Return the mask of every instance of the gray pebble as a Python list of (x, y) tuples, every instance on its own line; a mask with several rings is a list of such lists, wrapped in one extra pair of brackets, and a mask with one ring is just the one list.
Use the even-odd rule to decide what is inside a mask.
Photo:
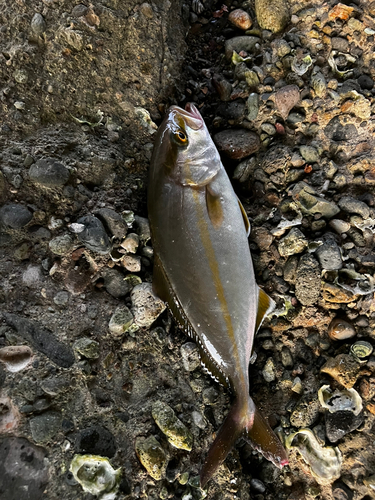
[(264, 493), (266, 490), (266, 488), (264, 484), (261, 480), (254, 478), (250, 480), (250, 486), (251, 490), (257, 493)]
[(60, 306), (64, 306), (68, 303), (69, 299), (69, 293), (66, 291), (61, 291), (57, 293), (53, 299), (53, 300), (55, 304)]
[(203, 402), (208, 405), (213, 405), (217, 401), (219, 394), (217, 390), (213, 387), (211, 386), (203, 390), (202, 394)]
[(247, 101), (247, 112), (248, 110), (247, 118), (249, 121), (253, 121), (257, 118), (259, 111), (259, 95), (256, 93), (251, 93), (248, 98)]
[(28, 81), (28, 74), (26, 70), (22, 69), (16, 69), (13, 75), (16, 82), (22, 84), (26, 84)]
[(126, 305), (121, 306), (117, 307), (110, 320), (109, 325), (109, 330), (115, 335), (121, 335), (129, 330), (132, 325), (134, 321), (133, 315)]
[(258, 51), (258, 46), (260, 41), (259, 38), (251, 36), (239, 36), (226, 40), (225, 45), (225, 55), (229, 61), (232, 57), (233, 51), (238, 52), (244, 51), (249, 53), (253, 53)]
[(33, 439), (36, 443), (42, 443), (50, 441), (61, 429), (62, 417), (61, 413), (54, 411), (49, 411), (33, 417), (30, 421), (30, 426), (31, 432)]
[(143, 245), (147, 244), (147, 242), (151, 240), (151, 234), (150, 225), (148, 219), (146, 218), (135, 215), (134, 217), (134, 221), (140, 241)]
[(39, 285), (43, 280), (43, 275), (40, 266), (29, 265), (25, 272), (23, 273), (22, 278), (23, 283), (28, 287), (34, 287)]
[(61, 163), (52, 158), (45, 158), (39, 160), (30, 167), (29, 172), (29, 176), (31, 180), (40, 185), (51, 188), (56, 187), (61, 187), (65, 185), (68, 181), (70, 176), (70, 171)]
[(261, 130), (265, 132), (267, 134), (271, 136), (275, 135), (276, 133), (276, 127), (270, 123), (266, 123), (268, 122), (261, 124)]
[(340, 208), (344, 211), (348, 213), (352, 213), (361, 215), (364, 219), (368, 218), (370, 214), (370, 210), (367, 204), (352, 197), (348, 196), (344, 196), (339, 200), (338, 204)]
[(268, 358), (263, 368), (262, 372), (263, 378), (264, 378), (266, 382), (272, 382), (276, 379), (275, 366), (272, 357)]
[(20, 204), (12, 203), (4, 205), (0, 208), (0, 222), (4, 225), (10, 228), (15, 229), (19, 229), (27, 225), (31, 220), (33, 216), (31, 212), (27, 208)]
[(98, 216), (104, 223), (108, 228), (110, 232), (115, 238), (122, 239), (126, 236), (127, 231), (128, 227), (122, 216), (115, 211), (111, 209), (107, 208), (101, 208), (97, 213)]
[(338, 270), (342, 268), (342, 259), (340, 250), (337, 244), (333, 238), (330, 238), (317, 249), (315, 253), (322, 268), (329, 271)]
[(99, 348), (100, 346), (98, 342), (87, 337), (83, 337), (76, 340), (73, 345), (74, 350), (83, 356), (89, 359), (95, 359), (99, 358)]
[(281, 362), (285, 369), (286, 368), (292, 368), (294, 364), (293, 358), (291, 353), (289, 349), (285, 346), (284, 345), (281, 351)]
[(192, 342), (187, 342), (181, 346), (180, 350), (182, 357), (182, 362), (185, 370), (191, 372), (195, 370), (201, 364), (200, 360), (198, 348), (196, 344)]
[(83, 231), (79, 232), (77, 235), (78, 238), (88, 249), (100, 254), (107, 254), (110, 250), (111, 246), (106, 232), (103, 225), (99, 219), (91, 215), (87, 215), (78, 219), (77, 224), (80, 224), (84, 226)]
[(289, 232), (285, 237), (280, 240), (278, 247), (279, 252), (281, 256), (285, 257), (300, 253), (304, 251), (307, 247), (308, 242), (304, 235), (299, 229), (294, 227)]
[(302, 156), (307, 163), (314, 163), (319, 162), (320, 157), (318, 152), (314, 147), (310, 146), (302, 145), (304, 146), (300, 146), (300, 152)]
[(165, 303), (158, 298), (154, 293), (152, 289), (152, 285), (149, 283), (141, 283), (133, 288), (131, 293), (132, 307), (135, 323), (141, 327), (149, 327), (165, 309), (166, 307)]
[(46, 29), (46, 23), (43, 17), (40, 13), (35, 13), (32, 19), (31, 24), (31, 28), (35, 35), (40, 36)]
[(104, 286), (108, 293), (114, 297), (119, 298), (124, 296), (130, 291), (131, 287), (129, 283), (125, 280), (125, 276), (119, 271), (115, 269), (111, 269), (107, 268), (103, 273), (104, 282)]
[(73, 247), (73, 241), (70, 235), (68, 234), (63, 234), (65, 235), (58, 236), (52, 239), (49, 243), (49, 247), (52, 252), (57, 255), (61, 256), (66, 255), (72, 251)]
[(29, 168), (34, 162), (35, 161), (33, 157), (29, 154), (27, 154), (25, 158), (24, 163), (23, 163), (26, 168)]

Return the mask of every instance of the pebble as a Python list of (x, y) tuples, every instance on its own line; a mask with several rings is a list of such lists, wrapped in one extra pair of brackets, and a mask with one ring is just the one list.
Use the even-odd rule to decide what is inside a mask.
[(294, 361), (291, 353), (288, 347), (284, 346), (283, 345), (281, 352), (281, 362), (284, 368), (292, 368), (294, 365)]
[(344, 196), (339, 200), (338, 204), (341, 209), (346, 212), (349, 213), (359, 214), (361, 216), (365, 219), (369, 218), (370, 210), (367, 204), (352, 197), (348, 196)]
[(293, 199), (298, 205), (303, 213), (308, 215), (321, 214), (323, 217), (328, 218), (334, 217), (340, 210), (336, 204), (318, 196), (313, 188), (304, 182), (298, 182), (292, 190), (292, 195)]
[(296, 254), (301, 253), (307, 248), (308, 242), (306, 238), (302, 232), (297, 228), (292, 228), (286, 236), (279, 241), (278, 249), (281, 256), (286, 257)]
[(186, 371), (191, 372), (195, 370), (201, 363), (199, 355), (199, 351), (197, 345), (192, 342), (187, 342), (181, 346), (180, 351), (181, 353), (183, 366)]
[(54, 411), (47, 411), (30, 419), (30, 428), (33, 440), (37, 443), (45, 443), (51, 440), (61, 429), (62, 420), (62, 416), (60, 412)]
[(35, 13), (31, 21), (31, 28), (35, 35), (39, 36), (43, 34), (45, 31), (47, 26), (45, 21), (43, 17), (40, 13)]
[(29, 346), (20, 345), (18, 346), (10, 346), (4, 347), (0, 349), (0, 361), (4, 364), (7, 371), (14, 373), (19, 371), (25, 368), (29, 365), (32, 360), (32, 351)]
[(321, 372), (329, 375), (335, 380), (348, 389), (352, 388), (355, 384), (359, 375), (360, 368), (361, 366), (359, 362), (355, 360), (353, 356), (346, 354), (340, 354), (333, 358), (328, 359), (321, 369)]
[(37, 266), (29, 265), (22, 275), (22, 281), (27, 287), (31, 288), (36, 287), (43, 281), (43, 277), (42, 270), (40, 266)]
[(117, 335), (121, 335), (129, 331), (133, 324), (134, 320), (133, 315), (126, 305), (122, 305), (117, 307), (110, 319), (109, 325), (109, 329), (112, 334)]
[(52, 158), (46, 158), (44, 159), (39, 159), (36, 163), (32, 164), (29, 170), (29, 176), (32, 181), (37, 184), (47, 187), (51, 188), (60, 187), (64, 186), (68, 181), (70, 176), (70, 171), (61, 163)]
[(325, 422), (326, 431), (326, 435), (329, 440), (333, 443), (335, 443), (345, 435), (357, 429), (363, 423), (364, 417), (362, 412), (356, 416), (350, 411), (340, 410), (334, 413), (326, 413)]
[(160, 444), (153, 435), (147, 438), (137, 438), (135, 444), (135, 451), (141, 463), (145, 468), (150, 476), (154, 479), (158, 481), (165, 477), (168, 461), (167, 455)]
[(28, 81), (29, 77), (27, 71), (23, 69), (16, 69), (13, 75), (16, 82), (20, 84), (26, 84)]
[(258, 23), (261, 28), (265, 30), (269, 30), (273, 33), (279, 33), (285, 29), (290, 20), (290, 14), (287, 0), (255, 0), (255, 11)]
[(201, 413), (197, 411), (193, 411), (192, 413), (192, 417), (194, 424), (195, 425), (200, 429), (205, 429), (207, 425), (206, 422), (206, 421)]
[(132, 292), (131, 292), (132, 308), (135, 323), (140, 327), (149, 327), (159, 316), (166, 308), (165, 303), (158, 298), (154, 293), (152, 289), (152, 285), (149, 283), (141, 283), (133, 288)]
[(102, 220), (104, 224), (108, 229), (111, 234), (116, 238), (122, 240), (126, 236), (128, 227), (126, 223), (123, 218), (115, 211), (111, 209), (107, 208), (101, 208), (96, 214), (98, 218)]
[(69, 254), (73, 249), (74, 245), (72, 237), (68, 234), (64, 234), (56, 237), (51, 240), (50, 239), (49, 246), (50, 250), (55, 254), (61, 256)]
[(250, 93), (249, 97), (248, 97), (246, 105), (247, 105), (247, 118), (249, 121), (253, 121), (257, 118), (259, 111), (259, 95), (256, 93)]
[(42, 500), (45, 495), (45, 487), (49, 480), (49, 467), (46, 450), (40, 446), (36, 446), (24, 438), (14, 437), (3, 437), (0, 442), (0, 473), (2, 488), (2, 498), (5, 500), (27, 499), (28, 500)]
[(245, 31), (249, 29), (252, 25), (252, 21), (248, 13), (241, 9), (236, 9), (232, 11), (231, 11), (228, 17), (228, 20), (236, 27), (240, 29)]
[(170, 444), (176, 448), (191, 451), (193, 443), (193, 436), (184, 424), (176, 417), (175, 413), (171, 407), (162, 401), (156, 401), (152, 406), (152, 415), (157, 425), (166, 436)]
[(299, 149), (300, 153), (304, 160), (308, 163), (315, 163), (319, 162), (320, 158), (319, 154), (315, 147), (311, 146), (302, 145)]
[(151, 239), (151, 233), (149, 221), (147, 218), (141, 217), (137, 215), (134, 216), (134, 221), (138, 236), (142, 245), (146, 245)]
[(219, 395), (218, 391), (212, 386), (208, 387), (209, 388), (204, 389), (202, 393), (202, 397), (204, 404), (209, 405), (213, 405), (217, 402)]
[(59, 366), (65, 368), (72, 366), (75, 360), (73, 352), (70, 347), (57, 339), (52, 332), (40, 326), (38, 323), (14, 314), (4, 313), (3, 316), (7, 324), (17, 330), (18, 335), (20, 336), (28, 342), (36, 349), (47, 356), (50, 359)]
[(107, 292), (114, 297), (117, 298), (123, 297), (129, 293), (131, 289), (131, 287), (128, 280), (126, 280), (124, 274), (117, 270), (108, 268), (104, 270), (102, 275), (104, 280), (104, 286)]
[(0, 223), (9, 228), (16, 229), (20, 229), (27, 225), (31, 220), (33, 216), (31, 212), (27, 208), (20, 204), (12, 203), (4, 205), (0, 208)]
[(319, 246), (315, 253), (320, 264), (321, 268), (329, 271), (338, 270), (342, 268), (342, 259), (341, 252), (339, 247), (333, 238), (330, 238), (325, 240), (327, 241), (320, 246)]
[(67, 304), (69, 300), (69, 296), (70, 296), (68, 292), (63, 290), (63, 291), (58, 292), (54, 297), (53, 300), (56, 305), (63, 306), (67, 305)]
[(321, 72), (317, 72), (312, 76), (311, 81), (311, 85), (314, 90), (317, 97), (324, 98), (326, 94), (327, 88), (327, 84), (326, 80)]
[(290, 422), (292, 426), (300, 428), (309, 427), (315, 423), (319, 416), (320, 404), (317, 398), (312, 400), (303, 398), (303, 399), (295, 408), (290, 417)]
[(43, 380), (40, 385), (43, 391), (48, 395), (54, 397), (61, 392), (70, 388), (71, 386), (71, 382), (69, 378), (63, 375), (55, 377), (49, 377)]
[(220, 132), (214, 135), (214, 140), (219, 151), (221, 151), (226, 154), (229, 158), (233, 159), (240, 160), (259, 150), (261, 143), (258, 135), (252, 131), (241, 129), (228, 129)]
[(306, 254), (301, 257), (297, 269), (297, 274), (295, 288), (295, 292), (296, 298), (300, 301), (302, 305), (309, 306), (317, 302), (319, 298), (321, 287), (321, 279), (320, 277), (321, 273), (319, 265), (315, 258), (310, 254)]
[(77, 235), (78, 238), (88, 249), (100, 254), (106, 254), (110, 252), (111, 246), (107, 234), (101, 221), (96, 217), (91, 215), (87, 215), (78, 219), (77, 224), (84, 226), (82, 231), (80, 231)]
[(20, 415), (18, 409), (8, 397), (0, 397), (0, 434), (4, 434), (9, 432), (13, 432), (18, 427), (20, 419)]
[(267, 134), (271, 136), (274, 136), (276, 133), (276, 127), (270, 123), (266, 122), (261, 125), (261, 130), (265, 132)]
[(263, 494), (266, 490), (266, 488), (264, 484), (261, 480), (254, 478), (252, 478), (250, 482), (250, 486), (251, 490), (257, 493)]
[(221, 101), (226, 102), (230, 101), (232, 90), (232, 84), (226, 80), (223, 76), (219, 74), (215, 74), (212, 79), (212, 82), (215, 89)]
[(339, 219), (332, 219), (329, 223), (329, 224), (338, 234), (342, 234), (347, 232), (349, 231), (351, 226), (349, 222), (346, 222)]
[(274, 95), (274, 99), (276, 108), (279, 113), (284, 120), (287, 118), (291, 110), (299, 103), (300, 99), (300, 93), (299, 89), (297, 85), (288, 85), (277, 90)]
[(100, 347), (99, 343), (87, 337), (83, 337), (76, 340), (73, 345), (73, 349), (86, 358), (91, 359), (95, 359), (99, 358)]
[(268, 358), (263, 368), (262, 372), (263, 378), (264, 378), (266, 382), (272, 382), (276, 379), (275, 366), (272, 358)]
[(288, 258), (288, 259), (284, 266), (283, 273), (284, 280), (285, 280), (290, 283), (294, 284), (296, 280), (297, 274), (298, 258), (296, 255)]
[(260, 40), (259, 38), (252, 36), (239, 36), (226, 40), (225, 45), (225, 54), (227, 59), (231, 61), (233, 51), (239, 53), (243, 51), (249, 53), (253, 53), (255, 50), (258, 51), (258, 47)]
[(356, 335), (356, 331), (354, 327), (347, 321), (343, 319), (339, 318), (334, 318), (331, 322), (328, 328), (328, 334), (331, 339), (336, 340), (342, 340), (351, 338)]
[(126, 238), (121, 242), (120, 246), (125, 250), (130, 253), (135, 254), (137, 251), (139, 245), (140, 239), (137, 233), (131, 233), (126, 236)]
[(260, 226), (262, 227), (256, 227), (252, 229), (251, 234), (251, 240), (253, 240), (257, 245), (259, 249), (263, 251), (269, 249), (273, 241), (273, 237), (269, 230), (267, 228)]
[(372, 90), (374, 86), (374, 80), (368, 75), (364, 74), (360, 76), (359, 76), (358, 80), (357, 80), (361, 88), (365, 90)]
[(75, 450), (80, 453), (98, 455), (111, 458), (116, 454), (117, 448), (116, 440), (115, 439), (111, 432), (101, 425), (94, 425), (79, 431), (76, 436), (75, 445)]

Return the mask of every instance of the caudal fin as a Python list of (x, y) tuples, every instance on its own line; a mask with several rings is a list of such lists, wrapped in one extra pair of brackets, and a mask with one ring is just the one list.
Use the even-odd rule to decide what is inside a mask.
[(236, 401), (232, 407), (226, 419), (222, 425), (209, 451), (201, 471), (200, 480), (202, 489), (224, 461), (237, 439), (242, 435), (250, 441), (253, 447), (259, 451), (269, 460), (279, 467), (282, 467), (288, 464), (287, 455), (281, 443), (276, 436), (267, 422), (255, 406), (251, 398), (244, 405)]

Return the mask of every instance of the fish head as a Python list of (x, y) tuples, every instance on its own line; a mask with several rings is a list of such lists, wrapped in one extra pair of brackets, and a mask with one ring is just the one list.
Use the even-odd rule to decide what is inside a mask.
[(221, 167), (221, 162), (219, 154), (210, 136), (201, 114), (193, 104), (188, 103), (185, 109), (175, 106), (170, 107), (164, 120), (160, 126), (156, 136), (152, 162), (152, 167), (155, 175), (166, 175), (175, 182), (184, 186), (203, 186), (209, 183), (216, 175)]

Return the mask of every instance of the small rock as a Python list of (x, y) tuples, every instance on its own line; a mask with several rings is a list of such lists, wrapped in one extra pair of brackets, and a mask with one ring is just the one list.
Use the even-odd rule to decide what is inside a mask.
[(35, 35), (39, 36), (45, 32), (46, 28), (46, 23), (43, 17), (40, 13), (35, 13), (31, 21), (31, 28)]
[(231, 129), (222, 131), (214, 135), (214, 140), (217, 146), (218, 150), (223, 152), (230, 158), (240, 160), (259, 150), (260, 146), (260, 140), (257, 134), (248, 130), (240, 129)]
[(325, 301), (333, 303), (348, 303), (353, 302), (356, 298), (351, 291), (342, 288), (336, 285), (329, 283), (324, 283), (322, 290), (322, 294)]
[(257, 118), (259, 111), (259, 95), (256, 93), (251, 93), (248, 98), (246, 103), (247, 107), (248, 115), (247, 113), (247, 118), (249, 121), (253, 121)]
[(349, 231), (351, 226), (349, 222), (346, 222), (339, 219), (332, 219), (329, 223), (329, 224), (338, 234), (342, 234), (347, 232)]
[(206, 422), (206, 421), (201, 413), (197, 411), (193, 411), (192, 414), (192, 418), (195, 425), (200, 429), (205, 429), (207, 425)]
[(272, 358), (268, 358), (263, 368), (262, 372), (263, 378), (264, 378), (266, 382), (272, 382), (276, 379), (275, 366)]
[(354, 327), (347, 321), (339, 318), (334, 318), (331, 322), (328, 328), (328, 334), (332, 340), (342, 340), (351, 338), (356, 335), (356, 331)]
[(56, 305), (63, 306), (67, 305), (67, 304), (69, 300), (69, 293), (65, 291), (61, 291), (57, 293), (53, 299), (53, 300)]
[(126, 238), (121, 242), (120, 246), (125, 250), (130, 253), (135, 254), (137, 251), (139, 244), (140, 239), (137, 233), (131, 233), (126, 236)]
[(153, 435), (148, 438), (137, 438), (135, 445), (135, 451), (141, 463), (145, 468), (150, 476), (154, 479), (158, 481), (165, 477), (168, 460), (166, 453)]
[(29, 176), (31, 180), (37, 184), (47, 187), (51, 188), (64, 186), (68, 182), (70, 175), (70, 171), (61, 163), (52, 158), (47, 158), (39, 160), (30, 167), (29, 172)]
[(170, 444), (176, 448), (191, 451), (193, 442), (193, 436), (187, 428), (176, 416), (172, 408), (161, 401), (156, 401), (152, 407), (152, 415), (156, 423), (160, 429), (166, 436)]
[(127, 332), (131, 327), (134, 321), (133, 315), (126, 305), (121, 306), (117, 307), (110, 320), (109, 325), (109, 331), (115, 335), (121, 335)]
[(321, 72), (317, 72), (312, 76), (311, 81), (311, 85), (314, 90), (317, 97), (324, 98), (326, 94), (327, 88), (327, 83), (322, 73)]
[(290, 421), (292, 425), (299, 428), (308, 427), (312, 426), (315, 423), (319, 416), (320, 404), (318, 399), (313, 399), (311, 400), (307, 399), (303, 399), (295, 408), (290, 417)]
[(196, 344), (192, 342), (187, 342), (181, 346), (180, 350), (182, 357), (182, 361), (185, 371), (191, 372), (195, 370), (201, 363), (198, 348)]
[(109, 232), (116, 238), (121, 240), (126, 236), (128, 227), (126, 223), (123, 218), (118, 213), (111, 209), (103, 208), (98, 211), (96, 215), (103, 221), (104, 225), (108, 227)]
[(20, 419), (20, 415), (17, 408), (8, 397), (0, 397), (0, 434), (4, 434), (9, 432), (13, 432), (17, 427), (19, 423)]
[(52, 252), (57, 255), (63, 256), (68, 254), (72, 251), (74, 246), (72, 237), (68, 234), (63, 234), (63, 235), (53, 238), (49, 243), (49, 247)]
[(363, 74), (357, 80), (361, 88), (367, 90), (372, 90), (374, 86), (374, 80), (369, 75)]
[(344, 211), (348, 213), (352, 213), (361, 215), (365, 219), (369, 218), (370, 210), (367, 204), (352, 197), (348, 196), (344, 196), (339, 200), (338, 204), (340, 208)]
[(219, 394), (217, 390), (213, 387), (211, 386), (205, 389), (204, 389), (202, 393), (202, 397), (204, 404), (209, 405), (213, 405), (217, 402)]
[(226, 102), (230, 101), (230, 97), (232, 92), (232, 84), (226, 80), (223, 76), (219, 74), (215, 74), (212, 79), (212, 82), (215, 89), (218, 94), (221, 101)]
[(33, 216), (31, 212), (27, 208), (22, 205), (14, 203), (3, 205), (0, 209), (0, 223), (7, 227), (14, 229), (20, 229), (27, 225), (31, 220)]
[(321, 372), (329, 375), (343, 386), (348, 389), (352, 388), (355, 384), (357, 380), (361, 366), (359, 362), (355, 360), (353, 356), (346, 354), (338, 354), (335, 358), (331, 358), (325, 363), (321, 369)]
[(44, 443), (49, 441), (61, 430), (62, 416), (60, 412), (54, 411), (48, 411), (34, 417), (30, 420), (30, 427), (33, 440), (37, 443)]
[(297, 268), (299, 260), (297, 256), (296, 255), (288, 258), (288, 259), (284, 266), (283, 273), (284, 280), (290, 283), (294, 284), (296, 280), (297, 274)]
[(342, 268), (342, 261), (341, 252), (339, 247), (333, 238), (328, 238), (325, 243), (319, 247), (315, 252), (322, 269), (329, 270), (329, 271), (338, 270)]
[(107, 254), (110, 250), (111, 246), (106, 232), (103, 225), (99, 219), (91, 215), (90, 215), (79, 218), (76, 224), (80, 224), (84, 226), (83, 230), (77, 234), (78, 239), (85, 245), (88, 249), (100, 254)]
[(318, 151), (313, 147), (311, 146), (302, 145), (299, 149), (302, 156), (307, 163), (315, 163), (319, 162), (320, 159)]
[(25, 272), (23, 273), (22, 277), (22, 281), (27, 287), (32, 288), (38, 286), (43, 280), (43, 276), (41, 268), (38, 266), (29, 265)]
[(300, 93), (299, 89), (297, 85), (289, 85), (276, 90), (274, 97), (276, 109), (284, 120), (287, 118), (292, 108), (298, 104), (300, 100)]
[(292, 191), (292, 195), (295, 202), (296, 201), (300, 208), (303, 213), (308, 215), (321, 214), (323, 217), (328, 218), (334, 217), (340, 210), (335, 203), (326, 200), (318, 196), (313, 188), (304, 182), (298, 182), (294, 187)]
[(15, 71), (13, 75), (16, 82), (20, 84), (26, 84), (28, 81), (29, 77), (27, 71), (21, 68), (16, 70)]
[(320, 274), (321, 275), (319, 264), (312, 255), (308, 254), (302, 256), (297, 267), (297, 275), (295, 287), (295, 293), (296, 297), (303, 305), (308, 306), (314, 304), (318, 299), (320, 294), (321, 284)]
[(261, 28), (265, 30), (269, 30), (273, 33), (279, 33), (286, 27), (290, 20), (290, 14), (287, 0), (255, 0), (255, 11), (258, 23)]
[(280, 240), (278, 247), (279, 252), (282, 257), (285, 257), (296, 254), (301, 253), (307, 248), (308, 242), (306, 238), (302, 232), (297, 228), (292, 228), (286, 236)]
[(155, 295), (152, 289), (152, 285), (149, 283), (141, 283), (133, 288), (131, 293), (132, 307), (132, 311), (134, 316), (134, 320), (137, 325), (141, 327), (149, 327), (165, 309), (166, 305)]
[(281, 351), (281, 362), (284, 368), (292, 368), (294, 365), (294, 361), (291, 353), (289, 349), (285, 346), (284, 345)]
[(362, 412), (356, 416), (350, 411), (346, 411), (342, 410), (332, 413), (327, 412), (326, 417), (326, 435), (329, 440), (333, 443), (335, 443), (345, 435), (355, 430), (363, 423), (364, 417)]
[(256, 493), (260, 493), (261, 494), (265, 493), (266, 489), (265, 485), (264, 484), (261, 480), (254, 478), (252, 478), (250, 482), (250, 489)]
[(261, 130), (265, 132), (267, 134), (271, 136), (274, 136), (276, 133), (276, 127), (270, 123), (266, 122), (261, 125)]
[(242, 51), (249, 53), (253, 53), (254, 51), (258, 52), (260, 46), (259, 45), (260, 39), (256, 37), (250, 36), (239, 36), (226, 40), (225, 45), (225, 54), (227, 59), (230, 60), (232, 57), (234, 51), (238, 53)]
[(125, 255), (121, 260), (121, 265), (130, 272), (132, 273), (136, 273), (141, 271), (141, 266), (142, 260), (141, 262), (141, 257), (136, 255)]
[(32, 360), (32, 350), (27, 346), (19, 345), (21, 346), (12, 346), (4, 347), (0, 349), (0, 360), (6, 367), (7, 371), (15, 373), (25, 368)]
[(236, 9), (232, 11), (231, 11), (228, 17), (228, 20), (236, 27), (245, 31), (249, 29), (252, 25), (252, 21), (248, 13), (241, 9)]
[(115, 455), (117, 448), (115, 439), (111, 432), (99, 425), (95, 425), (81, 430), (77, 433), (75, 446), (76, 452), (83, 453), (87, 453), (111, 458)]
[(69, 378), (63, 375), (44, 379), (41, 383), (41, 387), (44, 392), (50, 396), (54, 397), (61, 392), (70, 388), (71, 386), (71, 382)]
[(84, 16), (87, 12), (88, 11), (88, 7), (82, 4), (79, 4), (75, 6), (72, 11), (72, 16), (77, 18), (80, 17)]
[(256, 227), (252, 229), (250, 238), (256, 243), (260, 250), (264, 251), (269, 249), (273, 241), (273, 237), (269, 230), (267, 228), (263, 227)]
[(135, 216), (134, 217), (134, 223), (137, 230), (137, 233), (142, 244), (142, 245), (146, 245), (149, 240), (150, 242), (151, 238), (151, 233), (149, 221), (147, 218), (141, 217), (137, 215)]
[(73, 346), (74, 350), (83, 356), (89, 359), (95, 359), (99, 358), (100, 343), (86, 337), (78, 339), (74, 342)]
[(104, 286), (107, 292), (115, 298), (119, 298), (125, 296), (131, 289), (129, 282), (125, 278), (124, 274), (117, 270), (108, 268), (104, 270), (103, 275), (104, 282)]

